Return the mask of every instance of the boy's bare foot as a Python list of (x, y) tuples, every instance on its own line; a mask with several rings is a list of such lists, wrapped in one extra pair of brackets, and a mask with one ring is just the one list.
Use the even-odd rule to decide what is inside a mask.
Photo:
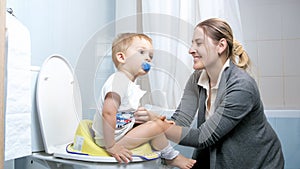
[(181, 169), (189, 169), (193, 167), (193, 166), (196, 162), (196, 160), (187, 158), (180, 154), (178, 156), (171, 160), (166, 160), (166, 163), (169, 165), (180, 168)]

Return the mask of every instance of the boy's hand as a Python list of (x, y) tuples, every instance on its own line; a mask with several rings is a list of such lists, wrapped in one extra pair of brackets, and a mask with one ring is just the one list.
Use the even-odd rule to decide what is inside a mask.
[(117, 144), (113, 144), (115, 145), (111, 147), (106, 149), (107, 152), (112, 156), (120, 163), (124, 162), (125, 163), (130, 163), (128, 162), (132, 161), (132, 152), (124, 147), (125, 146), (121, 146)]
[(136, 118), (136, 123), (144, 123), (148, 121), (153, 120), (159, 117), (158, 115), (153, 112), (149, 111), (145, 108), (144, 107), (140, 107), (135, 111), (134, 116), (135, 120)]

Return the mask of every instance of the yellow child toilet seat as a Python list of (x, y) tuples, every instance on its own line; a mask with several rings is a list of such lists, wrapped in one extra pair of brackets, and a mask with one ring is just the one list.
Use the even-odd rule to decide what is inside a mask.
[[(92, 121), (90, 120), (81, 120), (77, 128), (74, 139), (74, 142), (67, 145), (66, 150), (68, 153), (75, 154), (93, 156), (111, 157), (105, 150), (97, 145), (94, 140), (94, 133), (92, 129)], [(149, 143), (146, 143), (132, 150), (133, 156), (142, 158), (143, 159), (148, 161), (149, 160), (154, 160), (159, 158), (159, 153), (153, 151)]]

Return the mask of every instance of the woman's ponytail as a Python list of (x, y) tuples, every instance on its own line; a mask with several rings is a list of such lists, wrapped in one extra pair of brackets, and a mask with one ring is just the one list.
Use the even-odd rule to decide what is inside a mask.
[(238, 41), (234, 40), (233, 42), (232, 55), (230, 56), (232, 61), (233, 61), (233, 63), (237, 65), (239, 67), (245, 69), (245, 70), (249, 68), (251, 63), (250, 62), (249, 56), (248, 55), (245, 50), (244, 50), (242, 46)]

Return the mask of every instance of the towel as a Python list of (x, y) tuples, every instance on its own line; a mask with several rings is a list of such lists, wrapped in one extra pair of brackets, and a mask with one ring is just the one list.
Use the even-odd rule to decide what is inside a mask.
[(31, 155), (31, 77), (30, 73), (31, 55), (31, 49), (30, 34), (27, 28), (15, 17), (7, 13), (6, 17), (7, 39), (7, 63), (5, 80), (6, 82), (6, 89), (5, 112), (5, 161), (26, 156)]

